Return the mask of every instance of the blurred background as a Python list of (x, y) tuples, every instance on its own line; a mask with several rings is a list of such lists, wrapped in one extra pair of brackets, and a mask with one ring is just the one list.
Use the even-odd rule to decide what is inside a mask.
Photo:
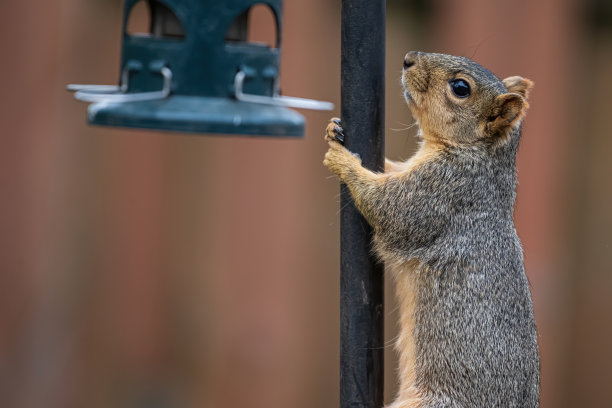
[[(197, 407), (302, 408), (339, 406), (339, 249), (338, 184), (321, 164), (326, 147), (321, 135), (329, 117), (339, 115), (340, 47), (340, 0), (286, 0), (282, 36), (282, 87), (285, 94), (334, 101), (335, 112), (303, 112), (307, 120), (306, 136), (300, 140), (196, 135), (86, 127), (86, 106), (64, 90), (67, 83), (117, 83), (123, 3), (119, 0), (0, 1), (0, 50), (2, 54), (0, 100), (0, 402), (3, 407)], [(406, 160), (415, 149), (415, 129), (398, 87), (404, 53), (412, 49), (469, 56), (502, 77), (520, 74), (535, 81), (518, 160), (520, 182), (515, 222), (525, 250), (526, 268), (531, 281), (542, 354), (542, 407), (611, 407), (609, 389), (612, 378), (612, 126), (612, 6), (608, 0), (430, 1), (387, 1), (387, 156)], [(387, 285), (387, 318), (386, 401), (392, 400), (396, 386), (396, 359), (391, 345), (396, 333), (393, 287)], [(264, 16), (252, 24), (253, 35), (266, 35), (270, 26)]]

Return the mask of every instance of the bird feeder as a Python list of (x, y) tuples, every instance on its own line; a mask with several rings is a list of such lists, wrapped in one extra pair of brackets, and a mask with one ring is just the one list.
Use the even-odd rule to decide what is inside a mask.
[[(88, 123), (98, 125), (192, 132), (288, 136), (303, 136), (304, 117), (288, 107), (324, 110), (333, 109), (332, 103), (281, 96), (279, 88), (280, 36), (282, 24), (282, 0), (124, 0), (122, 55), (118, 85), (69, 85), (68, 89), (74, 92), (77, 99), (92, 103), (88, 109)], [(248, 42), (248, 15), (255, 4), (263, 4), (270, 9), (275, 19), (276, 45)], [(150, 33), (137, 35), (127, 32), (129, 17), (139, 1), (146, 1), (151, 16)]]

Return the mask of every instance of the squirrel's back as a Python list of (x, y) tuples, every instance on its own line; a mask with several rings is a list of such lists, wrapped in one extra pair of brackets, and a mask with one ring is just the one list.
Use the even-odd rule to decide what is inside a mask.
[[(375, 228), (375, 246), (382, 258), (392, 269), (398, 284), (398, 296), (402, 305), (401, 335), (398, 344), (400, 355), (407, 350), (413, 355), (404, 358), (406, 375), (412, 377), (410, 386), (419, 390), (421, 407), (537, 407), (539, 402), (539, 362), (536, 331), (528, 282), (524, 271), (522, 249), (512, 219), (516, 182), (515, 164), (501, 155), (499, 161), (458, 147), (446, 148), (435, 159), (425, 162), (408, 174), (388, 184), (381, 207), (390, 209), (381, 219), (386, 220)], [(401, 207), (401, 198), (409, 196), (406, 207)]]

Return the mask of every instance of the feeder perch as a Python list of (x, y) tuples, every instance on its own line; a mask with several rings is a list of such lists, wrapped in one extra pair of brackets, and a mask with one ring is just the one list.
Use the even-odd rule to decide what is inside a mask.
[[(322, 110), (333, 110), (333, 103), (282, 96), (279, 89), (280, 37), (282, 22), (282, 0), (276, 0), (150, 0), (125, 0), (124, 8), (122, 52), (119, 85), (69, 85), (68, 89), (75, 92), (76, 99), (92, 103), (88, 109), (88, 123), (98, 125), (192, 132), (286, 136), (302, 136), (304, 131), (304, 117), (288, 107)], [(276, 20), (277, 46), (247, 42), (249, 10), (258, 3), (268, 6)], [(150, 33), (143, 35), (128, 34), (127, 27), (131, 12), (139, 1), (146, 1), (151, 17)]]

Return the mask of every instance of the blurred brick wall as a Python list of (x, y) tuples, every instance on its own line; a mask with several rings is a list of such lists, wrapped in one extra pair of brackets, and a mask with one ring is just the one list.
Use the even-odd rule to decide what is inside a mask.
[[(1, 150), (3, 200), (0, 210), (3, 231), (1, 253), (2, 304), (0, 377), (3, 398), (11, 406), (149, 406), (154, 400), (158, 406), (308, 406), (333, 404), (336, 393), (336, 361), (338, 306), (336, 184), (320, 163), (325, 149), (320, 132), (331, 113), (309, 113), (305, 140), (252, 139), (93, 128), (85, 126), (85, 107), (64, 90), (67, 83), (115, 83), (119, 56), (121, 1), (82, 2), (66, 0), (56, 4), (39, 1), (0, 6), (4, 18), (2, 48), (8, 59), (4, 74), (1, 116), (5, 148)], [(286, 2), (283, 38), (283, 91), (288, 94), (338, 101), (339, 47), (338, 7), (320, 2)], [(268, 31), (269, 27), (255, 27), (255, 33)]]

